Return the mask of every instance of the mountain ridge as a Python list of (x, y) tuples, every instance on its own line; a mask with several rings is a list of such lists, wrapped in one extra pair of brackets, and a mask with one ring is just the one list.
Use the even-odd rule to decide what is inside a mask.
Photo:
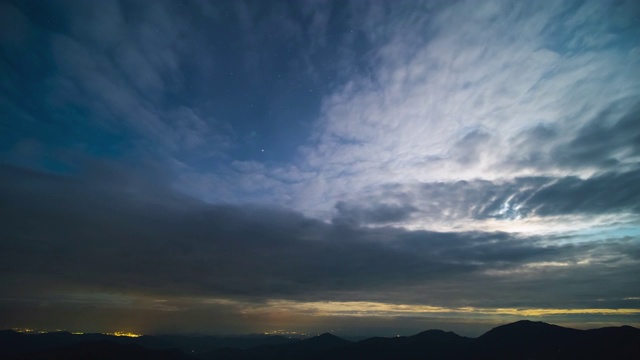
[[(11, 360), (58, 359), (62, 353), (65, 359), (80, 359), (92, 354), (96, 359), (127, 358), (128, 352), (137, 353), (139, 358), (223, 360), (282, 359), (425, 359), (583, 359), (640, 359), (640, 329), (630, 326), (608, 327), (585, 330), (574, 329), (536, 321), (523, 320), (498, 326), (475, 338), (464, 337), (455, 333), (435, 329), (427, 330), (411, 336), (385, 337), (374, 337), (355, 342), (327, 333), (301, 340), (281, 337), (247, 338), (254, 343), (243, 342), (237, 338), (227, 338), (227, 342), (217, 342), (218, 337), (158, 336), (144, 336), (137, 338), (125, 338), (99, 334), (76, 335), (64, 332), (45, 334), (23, 334), (9, 330), (0, 331), (0, 357)], [(111, 358), (107, 354), (120, 354)], [(254, 346), (239, 348), (248, 344)]]

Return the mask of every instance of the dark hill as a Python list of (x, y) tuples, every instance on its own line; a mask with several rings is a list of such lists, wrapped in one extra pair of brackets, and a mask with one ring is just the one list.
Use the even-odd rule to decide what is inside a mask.
[(513, 323), (496, 327), (479, 337), (478, 339), (481, 343), (493, 345), (499, 343), (508, 343), (517, 346), (542, 342), (547, 343), (563, 343), (574, 339), (581, 334), (581, 330), (572, 329), (546, 323), (524, 320)]
[(534, 359), (549, 357), (568, 352), (580, 338), (582, 331), (574, 329), (566, 328), (541, 322), (535, 322), (524, 320), (509, 324), (500, 326), (489, 331), (478, 338), (475, 345), (478, 353), (482, 353), (485, 358), (522, 358), (528, 356)]
[(498, 340), (502, 341), (507, 340), (511, 342), (546, 341), (552, 340), (558, 338), (565, 338), (575, 336), (582, 331), (541, 322), (537, 322), (526, 320), (516, 322), (500, 326), (492, 329), (478, 338), (480, 341), (490, 342), (494, 340)]
[(636, 344), (640, 344), (640, 330), (632, 327), (625, 327), (605, 328), (586, 331), (562, 327), (541, 322), (534, 322), (524, 320), (494, 328), (475, 340), (475, 351), (486, 359), (502, 358), (525, 359), (614, 359), (640, 359), (640, 352)]
[(331, 359), (336, 356), (332, 354), (338, 354), (346, 347), (353, 343), (328, 333), (327, 333), (290, 344), (278, 345), (267, 345), (241, 351), (234, 349), (220, 349), (212, 352), (200, 358), (221, 360), (226, 359), (261, 359), (265, 360), (272, 359), (306, 359), (310, 360), (317, 359)]
[[(551, 359), (640, 359), (640, 329), (628, 326), (612, 327), (590, 330), (577, 330), (540, 322), (520, 321), (515, 323), (499, 326), (474, 339), (460, 336), (452, 332), (429, 330), (409, 337), (371, 338), (357, 342), (352, 342), (330, 334), (325, 334), (304, 340), (266, 337), (246, 337), (229, 338), (172, 336), (131, 338), (118, 338), (99, 334), (75, 335), (64, 333), (37, 335), (28, 335), (7, 331), (0, 332), (0, 358), (14, 360), (49, 359), (154, 359), (179, 360), (196, 358), (205, 360), (334, 359), (365, 359), (369, 360), (384, 359)], [(243, 349), (238, 346), (246, 346), (255, 340), (259, 346)], [(190, 352), (195, 349), (213, 349), (206, 352)], [(184, 350), (166, 350), (170, 347)], [(221, 348), (225, 343), (233, 346)]]
[(398, 337), (384, 338), (380, 337), (367, 339), (347, 347), (343, 351), (332, 358), (339, 359), (459, 359), (468, 358), (470, 354), (468, 351), (471, 339), (460, 336), (452, 332), (446, 332), (439, 330), (428, 330), (412, 336), (406, 337), (402, 336)]
[(329, 333), (325, 333), (302, 341), (295, 345), (309, 350), (326, 350), (340, 348), (344, 347), (352, 342), (336, 336)]
[(579, 347), (582, 349), (580, 353), (585, 358), (589, 357), (594, 358), (640, 359), (640, 329), (629, 326), (624, 326), (620, 327), (611, 327), (589, 330), (585, 330)]
[(465, 338), (453, 332), (447, 332), (440, 330), (428, 330), (409, 337), (411, 339), (417, 341), (439, 342), (442, 343), (453, 343), (461, 341)]

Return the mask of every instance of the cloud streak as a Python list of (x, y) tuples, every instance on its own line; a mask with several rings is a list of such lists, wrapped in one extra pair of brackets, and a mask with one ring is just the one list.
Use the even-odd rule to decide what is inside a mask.
[[(316, 203), (324, 204), (321, 199), (345, 199), (354, 193), (387, 183), (410, 183), (483, 179), (496, 180), (535, 175), (588, 177), (605, 169), (635, 169), (637, 162), (635, 119), (639, 88), (619, 68), (638, 74), (638, 61), (633, 54), (614, 48), (574, 53), (560, 50), (550, 43), (549, 33), (555, 33), (558, 17), (569, 16), (568, 22), (597, 21), (592, 18), (578, 19), (580, 12), (572, 17), (565, 13), (572, 5), (529, 8), (526, 4), (486, 3), (486, 13), (477, 9), (477, 4), (462, 2), (422, 20), (430, 24), (411, 25), (414, 30), (426, 28), (433, 36), (418, 47), (413, 40), (406, 44), (400, 38), (378, 47), (373, 80), (365, 77), (354, 80), (325, 100), (317, 136), (319, 143), (307, 153), (307, 165), (318, 172), (326, 185)], [(466, 7), (473, 7), (476, 15), (462, 23), (456, 13), (473, 13)], [(511, 37), (497, 34), (511, 33)], [(593, 33), (604, 37), (608, 34)]]
[[(38, 291), (53, 279), (64, 288), (89, 287), (106, 291), (138, 291), (174, 295), (187, 291), (192, 294), (246, 298), (274, 298), (339, 300), (347, 297), (415, 300), (419, 298), (436, 307), (461, 301), (481, 305), (492, 293), (515, 287), (527, 294), (515, 302), (554, 306), (558, 300), (558, 288), (566, 288), (565, 299), (580, 303), (587, 284), (611, 283), (611, 293), (621, 298), (637, 295), (615, 286), (634, 281), (619, 274), (636, 271), (639, 263), (637, 242), (624, 238), (573, 245), (548, 243), (539, 238), (492, 232), (450, 232), (412, 231), (390, 227), (369, 228), (338, 221), (328, 224), (287, 210), (211, 205), (177, 195), (167, 196), (166, 190), (136, 190), (137, 197), (129, 197), (118, 188), (98, 188), (90, 178), (80, 182), (62, 177), (53, 179), (41, 174), (16, 174), (14, 169), (4, 168), (4, 173), (30, 180), (12, 186), (1, 195), (6, 200), (2, 212), (6, 220), (3, 263), (5, 277), (24, 279), (24, 291)], [(544, 290), (550, 283), (557, 300), (548, 301)], [(555, 281), (545, 278), (548, 271), (566, 274)], [(578, 280), (584, 281), (578, 289), (567, 288)], [(137, 180), (124, 178), (119, 184), (135, 184)], [(497, 276), (502, 280), (489, 286), (485, 283)], [(426, 299), (421, 291), (426, 287), (430, 290)], [(590, 276), (579, 275), (588, 269)]]

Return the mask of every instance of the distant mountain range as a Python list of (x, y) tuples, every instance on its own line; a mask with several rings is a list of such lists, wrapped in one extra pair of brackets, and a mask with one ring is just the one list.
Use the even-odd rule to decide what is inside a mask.
[(572, 329), (544, 323), (524, 320), (494, 328), (478, 338), (470, 338), (439, 330), (429, 330), (412, 336), (387, 338), (375, 337), (356, 342), (349, 341), (327, 333), (306, 339), (291, 339), (281, 336), (213, 337), (165, 336), (145, 336), (133, 338), (94, 334), (76, 335), (64, 332), (41, 334), (24, 334), (8, 330), (0, 332), (0, 358), (11, 360), (91, 359), (96, 360), (119, 359), (202, 360), (305, 359), (631, 359), (640, 359), (640, 329), (628, 326), (583, 330)]

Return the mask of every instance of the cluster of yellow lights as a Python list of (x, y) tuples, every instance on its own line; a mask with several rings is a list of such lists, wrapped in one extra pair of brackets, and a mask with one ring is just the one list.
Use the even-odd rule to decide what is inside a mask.
[(23, 333), (32, 333), (36, 332), (35, 330), (27, 328), (13, 328), (12, 330), (16, 332)]
[(115, 336), (124, 337), (140, 337), (143, 335), (129, 332), (116, 331), (118, 332), (105, 333), (105, 335)]
[(262, 334), (267, 335), (287, 335), (304, 336), (308, 336), (306, 333), (302, 332), (293, 331), (281, 330), (269, 330), (271, 331), (266, 331)]
[(27, 328), (13, 328), (12, 330), (16, 332), (30, 334), (45, 334), (53, 332), (61, 332), (66, 331), (61, 329), (49, 330), (38, 330)]
[[(44, 334), (54, 332), (59, 332), (66, 331), (61, 329), (49, 330), (36, 330), (28, 328), (13, 328), (12, 330), (20, 333), (39, 334)], [(142, 336), (141, 334), (131, 333), (133, 332), (116, 331), (118, 332), (104, 333), (104, 335), (116, 336), (131, 337), (138, 337)], [(71, 334), (76, 335), (83, 335), (85, 332), (71, 332)]]

